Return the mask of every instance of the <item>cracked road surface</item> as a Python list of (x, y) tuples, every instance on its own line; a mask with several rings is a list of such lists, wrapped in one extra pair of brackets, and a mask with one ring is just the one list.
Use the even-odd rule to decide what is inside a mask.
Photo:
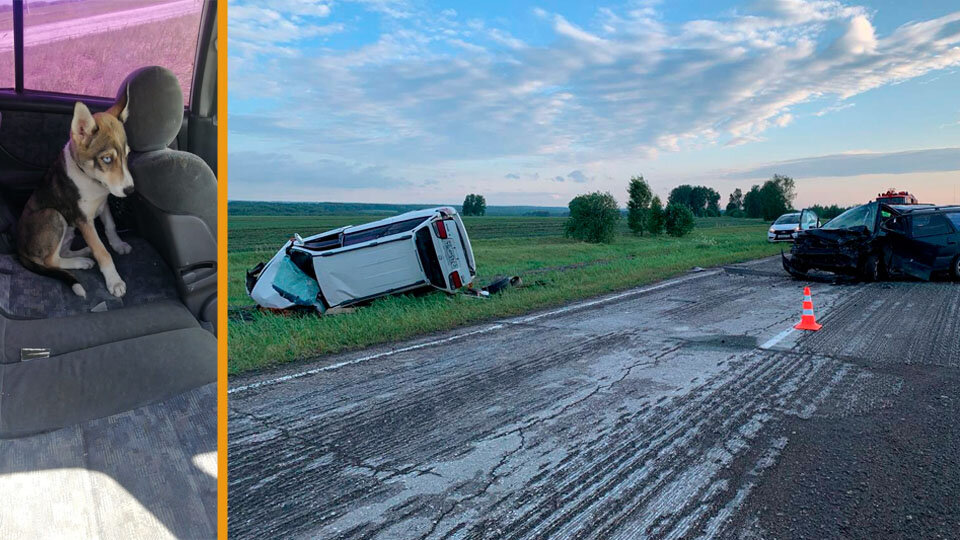
[(821, 332), (788, 331), (799, 319), (804, 283), (787, 278), (775, 258), (695, 274), (631, 292), (388, 347), (323, 358), (280, 371), (231, 381), (229, 424), (229, 533), (231, 537), (394, 538), (811, 538), (952, 537), (960, 525), (960, 285), (952, 283), (811, 284)]

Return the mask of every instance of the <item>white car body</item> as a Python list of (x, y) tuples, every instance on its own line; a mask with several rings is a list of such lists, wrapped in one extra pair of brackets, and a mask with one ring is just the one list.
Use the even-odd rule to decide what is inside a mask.
[(780, 223), (774, 222), (769, 229), (767, 234), (768, 242), (793, 242), (796, 232), (800, 230), (800, 222), (799, 224), (800, 212), (784, 214), (775, 221), (779, 221), (789, 217), (796, 217), (796, 222), (788, 223)]
[(309, 263), (306, 273), (315, 275), (319, 290), (315, 306), (321, 310), (352, 305), (386, 295), (430, 287), (453, 293), (472, 282), (476, 275), (476, 266), (468, 235), (460, 217), (452, 207), (440, 207), (410, 212), (358, 226), (348, 226), (304, 238), (298, 235), (287, 242), (263, 268), (249, 294), (260, 306), (277, 309), (291, 308), (296, 304), (280, 294), (273, 282), (281, 262), (288, 257), (299, 261), (301, 270)]

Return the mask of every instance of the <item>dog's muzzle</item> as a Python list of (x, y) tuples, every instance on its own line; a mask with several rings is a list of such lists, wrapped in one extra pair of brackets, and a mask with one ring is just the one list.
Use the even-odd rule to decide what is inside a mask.
[(132, 194), (135, 190), (134, 186), (129, 186), (124, 188), (123, 192), (125, 196), (128, 196)]

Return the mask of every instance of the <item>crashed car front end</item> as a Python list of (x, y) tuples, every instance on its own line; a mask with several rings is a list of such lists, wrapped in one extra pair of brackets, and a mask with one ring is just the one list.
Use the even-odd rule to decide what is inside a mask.
[(829, 272), (839, 275), (863, 277), (868, 280), (878, 279), (881, 272), (879, 263), (882, 249), (882, 235), (878, 234), (880, 221), (894, 215), (890, 207), (873, 202), (849, 209), (820, 227), (799, 231), (792, 248), (790, 258), (783, 256), (783, 266), (792, 275), (796, 277), (805, 276), (811, 269)]
[(782, 256), (783, 266), (791, 275), (804, 276), (811, 270), (818, 270), (853, 276), (861, 273), (863, 261), (872, 253), (876, 251), (876, 237), (865, 226), (853, 229), (843, 229), (835, 230), (813, 229), (799, 232), (791, 249), (791, 257)]

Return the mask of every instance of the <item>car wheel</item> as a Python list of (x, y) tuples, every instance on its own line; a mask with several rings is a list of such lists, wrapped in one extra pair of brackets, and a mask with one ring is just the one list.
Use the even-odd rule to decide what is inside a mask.
[(954, 280), (960, 281), (960, 254), (954, 260), (952, 266), (952, 276)]
[(865, 258), (862, 268), (862, 276), (865, 281), (870, 282), (878, 281), (881, 273), (879, 257), (875, 254), (871, 254)]

